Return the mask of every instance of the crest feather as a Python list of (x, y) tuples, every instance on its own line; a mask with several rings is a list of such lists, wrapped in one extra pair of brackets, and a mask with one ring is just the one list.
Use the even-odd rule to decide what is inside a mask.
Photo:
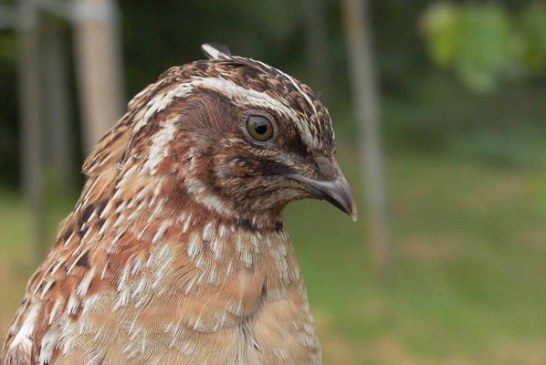
[(207, 57), (207, 58), (212, 59), (230, 58), (231, 57), (231, 53), (228, 48), (228, 47), (222, 45), (206, 43), (201, 46), (202, 50)]

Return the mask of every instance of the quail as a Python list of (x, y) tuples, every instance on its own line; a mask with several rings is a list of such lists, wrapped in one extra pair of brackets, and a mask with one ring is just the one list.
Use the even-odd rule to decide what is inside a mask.
[(283, 208), (291, 201), (309, 198), (324, 199), (356, 219), (356, 206), (351, 190), (334, 157), (335, 139), (330, 115), (308, 86), (281, 71), (256, 60), (232, 55), (225, 49), (206, 44), (202, 46), (207, 59), (171, 68), (132, 99), (124, 116), (107, 132), (84, 162), (83, 171), (88, 178), (76, 206), (63, 223), (51, 252), (28, 282), (24, 299), (10, 328), (0, 356), (2, 365), (102, 364), (259, 365), (287, 364), (298, 365), (321, 365), (320, 347), (298, 262), (282, 221)]

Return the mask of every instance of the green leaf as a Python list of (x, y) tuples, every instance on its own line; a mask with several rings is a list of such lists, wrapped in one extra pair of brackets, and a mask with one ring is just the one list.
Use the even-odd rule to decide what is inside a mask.
[(452, 65), (455, 58), (459, 42), (460, 34), (460, 10), (452, 4), (444, 2), (433, 4), (433, 5), (427, 9), (421, 20), (422, 29), (425, 33), (429, 54), (432, 60), (437, 64), (444, 67)]
[(543, 10), (544, 6), (537, 5), (529, 10), (523, 21), (525, 31), (520, 31), (514, 18), (501, 3), (470, 3), (459, 5), (454, 3), (438, 2), (429, 7), (425, 12), (421, 20), (428, 52), (433, 62), (439, 67), (451, 70), (467, 88), (477, 93), (489, 93), (495, 90), (501, 81), (525, 74), (526, 64), (532, 65), (536, 70), (546, 66), (546, 14)]
[(542, 3), (537, 2), (524, 10), (521, 16), (522, 39), (524, 51), (523, 52), (523, 62), (528, 72), (535, 75), (544, 74), (546, 71), (546, 5)]

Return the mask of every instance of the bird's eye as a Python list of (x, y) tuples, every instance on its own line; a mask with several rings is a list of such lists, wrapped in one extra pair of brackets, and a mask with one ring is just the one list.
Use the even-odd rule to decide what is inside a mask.
[(272, 138), (274, 133), (273, 126), (272, 122), (265, 116), (257, 114), (250, 114), (246, 120), (246, 128), (249, 135), (254, 139), (258, 141), (263, 142), (268, 140)]

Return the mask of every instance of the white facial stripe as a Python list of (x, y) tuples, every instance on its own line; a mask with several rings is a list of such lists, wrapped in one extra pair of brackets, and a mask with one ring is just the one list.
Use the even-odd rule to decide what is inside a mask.
[(195, 87), (190, 83), (183, 83), (185, 84), (180, 84), (164, 93), (160, 93), (154, 96), (154, 98), (147, 103), (147, 108), (143, 116), (135, 125), (133, 129), (134, 133), (138, 132), (141, 128), (145, 126), (153, 115), (163, 110), (171, 103), (173, 99), (179, 97), (179, 98), (186, 97)]
[[(212, 90), (220, 92), (230, 98), (236, 106), (255, 108), (268, 108), (277, 111), (294, 122), (300, 131), (303, 142), (309, 146), (315, 146), (320, 142), (314, 139), (309, 125), (297, 112), (265, 93), (250, 89), (245, 88), (229, 80), (221, 78), (196, 78), (190, 82), (177, 85), (168, 91), (155, 96), (147, 105), (147, 108), (142, 119), (137, 122), (133, 129), (135, 133), (147, 124), (153, 115), (163, 110), (176, 98), (188, 97), (196, 88), (200, 88)], [(298, 90), (312, 107), (316, 114), (315, 108), (308, 96), (298, 87), (296, 82), (291, 77), (287, 76)]]
[[(202, 79), (200, 86), (205, 88), (219, 91), (229, 96), (237, 106), (250, 107), (263, 107), (272, 109), (284, 115), (294, 122), (300, 132), (301, 138), (306, 145), (311, 147), (317, 145), (319, 141), (315, 140), (310, 129), (310, 124), (302, 118), (302, 116), (269, 95), (255, 90), (242, 87), (229, 80), (214, 78)], [(307, 95), (302, 93), (307, 100)], [(300, 92), (302, 90), (298, 88)]]
[(197, 202), (198, 203), (203, 205), (209, 209), (214, 211), (224, 216), (232, 217), (236, 214), (234, 211), (227, 207), (225, 202), (218, 196), (211, 191), (208, 190), (206, 185), (201, 180), (194, 178), (190, 178), (185, 181), (185, 185), (189, 193), (191, 193)]
[(158, 132), (154, 134), (152, 140), (152, 144), (150, 148), (148, 160), (146, 162), (143, 167), (144, 169), (149, 171), (153, 175), (156, 173), (157, 167), (163, 158), (167, 157), (168, 151), (168, 146), (170, 142), (174, 139), (176, 130), (176, 125), (175, 127), (176, 120), (175, 118), (171, 118), (162, 123), (162, 128)]
[(279, 111), (283, 114), (294, 120), (298, 119), (299, 115), (290, 108), (287, 107), (279, 101), (265, 93), (250, 89), (245, 88), (238, 85), (232, 81), (221, 78), (202, 78), (191, 82), (194, 86), (221, 92), (234, 101), (238, 106), (252, 106), (265, 107)]

